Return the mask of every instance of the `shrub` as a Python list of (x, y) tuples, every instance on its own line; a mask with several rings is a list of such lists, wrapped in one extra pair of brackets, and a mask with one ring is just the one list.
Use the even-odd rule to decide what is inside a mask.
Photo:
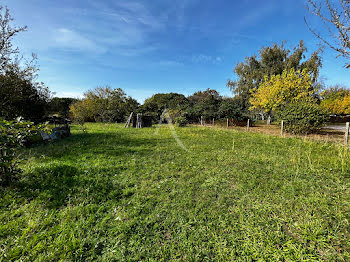
[(182, 117), (179, 117), (175, 118), (175, 122), (176, 126), (180, 127), (184, 127), (186, 126), (188, 122), (186, 118), (181, 116)]
[(25, 145), (29, 138), (38, 134), (40, 130), (44, 130), (44, 125), (39, 125), (35, 126), (32, 122), (26, 122), (19, 119), (15, 121), (7, 121), (0, 118), (0, 185), (8, 185), (11, 181), (15, 179), (17, 174), (18, 174), (22, 171), (18, 168), (17, 149), (20, 147)]
[(307, 134), (320, 128), (321, 128), (328, 119), (327, 112), (318, 105), (313, 103), (300, 102), (286, 105), (277, 112), (277, 117), (281, 120), (285, 120), (285, 130), (290, 133), (297, 134)]

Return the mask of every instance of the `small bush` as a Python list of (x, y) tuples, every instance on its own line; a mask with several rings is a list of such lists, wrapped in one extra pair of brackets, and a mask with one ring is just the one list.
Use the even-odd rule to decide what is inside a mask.
[(175, 118), (175, 122), (176, 126), (180, 127), (184, 127), (186, 126), (188, 122), (186, 118), (184, 117), (180, 117), (182, 116)]
[(290, 133), (297, 134), (307, 134), (312, 132), (322, 127), (328, 119), (327, 112), (318, 105), (313, 103), (301, 102), (303, 103), (298, 103), (290, 104), (285, 106), (277, 112), (277, 117), (281, 120), (285, 120), (285, 130)]
[(40, 125), (36, 126), (31, 122), (26, 122), (19, 119), (15, 121), (8, 121), (0, 119), (0, 185), (8, 185), (11, 181), (15, 179), (17, 174), (19, 174), (21, 170), (18, 168), (17, 149), (22, 146), (26, 144), (30, 138), (38, 134), (40, 130), (44, 130), (44, 126)]

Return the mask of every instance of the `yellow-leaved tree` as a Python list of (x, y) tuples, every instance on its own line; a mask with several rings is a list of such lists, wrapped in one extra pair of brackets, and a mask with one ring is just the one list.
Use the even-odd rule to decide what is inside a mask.
[(342, 102), (343, 113), (346, 114), (350, 114), (350, 95), (346, 95), (348, 96), (345, 96)]
[(329, 113), (340, 115), (345, 114), (350, 114), (350, 90), (348, 89), (336, 87), (335, 88), (331, 88), (326, 90), (321, 93), (321, 97), (323, 98), (321, 103), (322, 107), (326, 109)]
[(315, 97), (317, 90), (312, 87), (312, 79), (306, 70), (300, 71), (295, 71), (293, 68), (287, 71), (286, 70), (280, 75), (273, 75), (269, 78), (265, 76), (265, 81), (258, 86), (260, 87), (253, 91), (252, 97), (250, 100), (251, 106), (250, 110), (261, 109), (269, 113), (273, 112), (277, 119), (285, 121), (285, 131), (293, 133), (310, 133), (322, 127), (328, 118), (327, 113), (319, 105)]
[(269, 78), (270, 77), (265, 76), (265, 81), (260, 84), (259, 88), (252, 90), (252, 97), (250, 100), (251, 106), (250, 110), (258, 109), (262, 109), (266, 112), (269, 112), (277, 110), (283, 106), (287, 104), (294, 103), (300, 101), (314, 101), (313, 95), (315, 91), (312, 86), (312, 80), (310, 76), (307, 72), (307, 70), (300, 71), (296, 71), (293, 69), (288, 70), (284, 70), (281, 75), (273, 75)]

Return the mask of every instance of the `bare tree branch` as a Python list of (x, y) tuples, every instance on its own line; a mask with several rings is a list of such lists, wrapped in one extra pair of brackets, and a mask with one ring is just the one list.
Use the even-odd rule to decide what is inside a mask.
[(18, 48), (13, 46), (12, 41), (13, 37), (18, 33), (26, 30), (27, 28), (26, 26), (22, 27), (11, 26), (12, 18), (7, 7), (0, 6), (0, 72), (4, 72), (11, 62), (15, 56), (19, 54)]
[[(307, 26), (312, 33), (322, 42), (338, 53), (338, 55), (347, 59), (350, 59), (350, 0), (338, 0), (338, 3), (333, 3), (329, 0), (308, 0), (307, 10), (312, 14), (319, 17), (322, 21), (330, 36), (333, 40), (328, 40), (328, 37), (326, 37), (311, 27), (305, 17), (304, 19)], [(323, 6), (321, 1), (325, 2), (325, 6)], [(345, 67), (350, 68), (350, 63)]]

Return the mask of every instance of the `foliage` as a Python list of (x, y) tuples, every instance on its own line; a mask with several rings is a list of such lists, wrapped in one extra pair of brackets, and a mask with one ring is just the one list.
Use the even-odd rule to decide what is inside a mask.
[(177, 143), (168, 127), (161, 127), (155, 138), (154, 128), (134, 129), (124, 129), (122, 124), (108, 124), (88, 123), (89, 134), (82, 134), (76, 126), (72, 127), (72, 136), (57, 143), (32, 148), (23, 152), (26, 161), (22, 163), (23, 173), (15, 187), (0, 192), (0, 256), (6, 261), (129, 261), (151, 260), (156, 261), (253, 261), (349, 261), (349, 215), (350, 151), (336, 144), (315, 142), (292, 138), (281, 138), (260, 134), (200, 127), (175, 128), (177, 135), (190, 152), (183, 150)]
[(85, 127), (84, 126), (85, 122), (92, 121), (94, 120), (92, 108), (91, 101), (86, 99), (85, 100), (79, 101), (74, 103), (70, 105), (70, 111), (72, 114), (74, 121), (79, 124), (84, 132), (86, 131)]
[(74, 103), (78, 102), (78, 99), (72, 98), (63, 98), (55, 97), (51, 99), (48, 105), (48, 113), (53, 114), (57, 114), (62, 117), (66, 117), (65, 118), (69, 117), (70, 109), (70, 105)]
[(15, 179), (17, 174), (19, 174), (21, 170), (18, 168), (18, 164), (17, 153), (19, 147), (24, 146), (27, 140), (32, 136), (38, 134), (39, 130), (44, 130), (44, 125), (39, 125), (35, 126), (32, 122), (28, 122), (18, 119), (15, 121), (7, 121), (0, 118), (0, 185), (8, 185), (11, 181)]
[(260, 84), (259, 88), (252, 90), (252, 98), (249, 100), (252, 105), (251, 109), (262, 109), (268, 112), (281, 110), (285, 105), (292, 103), (297, 103), (300, 101), (307, 101), (311, 102), (311, 103), (315, 101), (314, 95), (316, 90), (312, 89), (312, 83), (311, 78), (307, 71), (308, 70), (298, 71), (297, 72), (294, 69), (286, 70), (280, 75), (272, 75), (271, 77), (265, 76), (265, 81)]
[(160, 94), (155, 94), (151, 97), (145, 100), (145, 101), (141, 108), (142, 112), (146, 115), (148, 115), (153, 116), (153, 120), (158, 122), (165, 109), (170, 110), (185, 110), (188, 104), (188, 100), (187, 99), (184, 95), (175, 93), (167, 93), (163, 94), (159, 93)]
[(336, 86), (330, 88), (325, 90), (320, 94), (322, 99), (321, 102), (321, 106), (324, 108), (329, 112), (333, 114), (350, 114), (350, 90), (344, 87)]
[(38, 84), (34, 84), (29, 80), (20, 78), (16, 73), (12, 72), (8, 72), (4, 75), (0, 75), (0, 116), (8, 120), (13, 119), (20, 116), (26, 119), (35, 120), (40, 120), (44, 115), (47, 104), (49, 97), (49, 92), (47, 87)]
[[(323, 36), (318, 32), (310, 27), (305, 18), (305, 21), (310, 31), (320, 40), (325, 44), (337, 52), (341, 56), (348, 59), (350, 58), (350, 6), (348, 0), (340, 0), (336, 2), (328, 0), (324, 0), (320, 1), (316, 0), (308, 0), (307, 10), (314, 15), (319, 17), (323, 23), (328, 32), (328, 35), (332, 37), (332, 41), (328, 40), (328, 36)], [(350, 64), (346, 65), (349, 69)], [(324, 6), (321, 4), (324, 3)]]
[(20, 55), (18, 48), (14, 47), (12, 42), (15, 36), (19, 33), (26, 30), (26, 27), (15, 27), (11, 25), (13, 20), (8, 9), (3, 7), (0, 4), (0, 117), (2, 117), (9, 120), (21, 116), (28, 119), (37, 121), (44, 116), (47, 103), (50, 97), (50, 90), (42, 83), (36, 81), (37, 77), (38, 68), (35, 62), (37, 57), (33, 54), (32, 56), (32, 60), (26, 60), (22, 57)]
[(277, 117), (281, 120), (285, 120), (285, 131), (295, 134), (307, 134), (319, 129), (323, 126), (328, 119), (328, 115), (326, 111), (320, 106), (318, 104), (305, 102), (301, 102), (295, 103), (288, 104), (282, 107), (277, 113)]
[(180, 116), (175, 118), (175, 123), (177, 127), (184, 127), (186, 126), (188, 122), (186, 118), (187, 117)]
[(259, 88), (260, 84), (264, 82), (266, 76), (269, 78), (274, 75), (281, 75), (284, 71), (292, 69), (296, 71), (301, 71), (305, 70), (310, 75), (313, 85), (315, 85), (318, 77), (321, 64), (321, 59), (319, 55), (320, 50), (313, 53), (311, 55), (306, 61), (305, 58), (305, 54), (307, 50), (302, 40), (299, 45), (292, 50), (285, 48), (284, 44), (279, 45), (275, 44), (269, 47), (262, 47), (259, 52), (259, 56), (255, 55), (245, 58), (245, 61), (240, 63), (235, 66), (234, 71), (236, 78), (235, 80), (228, 80), (227, 85), (233, 92), (241, 97), (245, 102), (245, 112), (247, 113), (250, 106), (249, 101), (252, 94), (252, 90), (255, 90)]
[(172, 123), (175, 123), (175, 120), (176, 118), (185, 116), (185, 113), (180, 109), (168, 109), (170, 110), (166, 110), (165, 113), (166, 113), (165, 117), (171, 120)]
[(86, 121), (107, 122), (120, 122), (124, 121), (127, 116), (132, 112), (136, 111), (139, 105), (136, 100), (126, 96), (125, 92), (121, 88), (113, 89), (107, 86), (105, 87), (98, 87), (85, 93), (84, 98), (80, 101), (70, 106), (71, 111), (75, 120), (81, 124)]
[(220, 118), (230, 118), (236, 120), (244, 120), (248, 118), (248, 117), (244, 112), (245, 106), (242, 102), (242, 101), (241, 97), (237, 96), (233, 98), (223, 98), (218, 109), (218, 113), (220, 116)]
[(188, 97), (190, 104), (188, 108), (187, 109), (189, 116), (192, 119), (197, 119), (201, 117), (202, 116), (207, 120), (218, 117), (218, 109), (220, 105), (222, 98), (216, 90), (212, 89), (208, 89), (204, 91), (199, 91)]

